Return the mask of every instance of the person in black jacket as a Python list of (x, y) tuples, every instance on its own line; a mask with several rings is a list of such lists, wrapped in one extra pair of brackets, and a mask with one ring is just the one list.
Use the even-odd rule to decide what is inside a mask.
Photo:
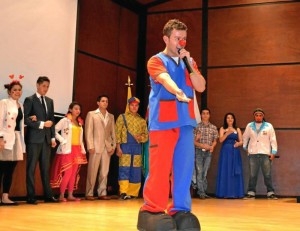
[(53, 101), (50, 97), (45, 96), (49, 88), (50, 82), (49, 78), (45, 76), (40, 76), (36, 82), (37, 92), (31, 96), (27, 97), (24, 102), (24, 116), (27, 127), (25, 138), (27, 157), (26, 175), (27, 197), (27, 204), (37, 204), (35, 197), (35, 178), (34, 178), (37, 162), (39, 162), (40, 171), (44, 192), (44, 202), (59, 202), (53, 196), (50, 185), (49, 172), (51, 152), (51, 148), (56, 146), (55, 138), (54, 117), (54, 106)]

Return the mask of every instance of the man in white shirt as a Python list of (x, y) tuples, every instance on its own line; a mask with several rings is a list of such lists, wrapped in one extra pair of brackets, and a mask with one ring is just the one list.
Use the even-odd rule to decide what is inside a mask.
[(265, 112), (260, 108), (256, 108), (253, 113), (254, 117), (254, 121), (248, 124), (243, 135), (243, 148), (248, 152), (250, 168), (250, 175), (248, 187), (248, 191), (245, 199), (254, 199), (255, 197), (257, 180), (259, 168), (261, 168), (264, 177), (264, 181), (267, 188), (267, 195), (268, 199), (279, 199), (275, 196), (274, 189), (272, 183), (272, 177), (271, 166), (277, 152), (277, 144), (275, 132), (273, 126), (269, 123), (264, 120)]

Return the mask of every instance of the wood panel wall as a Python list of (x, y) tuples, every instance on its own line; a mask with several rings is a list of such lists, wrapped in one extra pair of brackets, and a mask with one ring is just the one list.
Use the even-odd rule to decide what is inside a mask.
[[(125, 84), (129, 75), (133, 84), (135, 83), (136, 73), (137, 52), (138, 30), (138, 15), (130, 11), (119, 6), (111, 1), (105, 1), (89, 0), (80, 2), (80, 13), (77, 56), (75, 99), (79, 101), (84, 105), (83, 114), (85, 115), (88, 111), (96, 108), (96, 97), (102, 94), (107, 94), (111, 98), (109, 102), (109, 111), (116, 115), (122, 112), (126, 103), (127, 95), (127, 88)], [(132, 88), (133, 94), (135, 93), (135, 84)]]

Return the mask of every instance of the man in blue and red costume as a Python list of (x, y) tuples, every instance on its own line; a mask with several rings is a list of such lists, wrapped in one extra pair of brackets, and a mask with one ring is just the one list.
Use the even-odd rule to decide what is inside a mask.
[[(149, 150), (149, 174), (146, 180), (144, 188), (144, 203), (139, 212), (138, 222), (137, 226), (139, 230), (150, 231), (185, 230), (200, 230), (200, 224), (196, 216), (191, 213), (191, 204), (190, 187), (194, 166), (194, 154), (195, 156), (193, 130), (196, 125), (194, 109), (194, 90), (202, 93), (205, 89), (205, 80), (199, 71), (195, 62), (190, 56), (190, 54), (184, 47), (187, 37), (187, 28), (185, 24), (176, 19), (171, 19), (165, 25), (163, 31), (163, 39), (166, 45), (165, 50), (150, 58), (147, 67), (150, 75), (151, 89), (149, 100), (149, 135), (150, 139)], [(169, 181), (171, 177), (171, 182), (172, 202), (168, 207), (169, 191)], [(191, 73), (188, 72), (183, 60), (185, 56), (191, 68)]]

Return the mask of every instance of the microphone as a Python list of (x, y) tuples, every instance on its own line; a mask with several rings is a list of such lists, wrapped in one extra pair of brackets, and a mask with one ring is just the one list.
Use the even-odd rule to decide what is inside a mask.
[[(190, 62), (188, 61), (186, 56), (184, 56), (183, 59), (182, 59), (190, 75), (192, 73), (193, 71), (190, 65)], [(178, 48), (178, 54), (180, 54), (180, 50), (184, 48), (186, 46), (186, 42), (185, 40), (181, 40), (180, 39), (179, 44), (181, 47), (182, 48)]]

